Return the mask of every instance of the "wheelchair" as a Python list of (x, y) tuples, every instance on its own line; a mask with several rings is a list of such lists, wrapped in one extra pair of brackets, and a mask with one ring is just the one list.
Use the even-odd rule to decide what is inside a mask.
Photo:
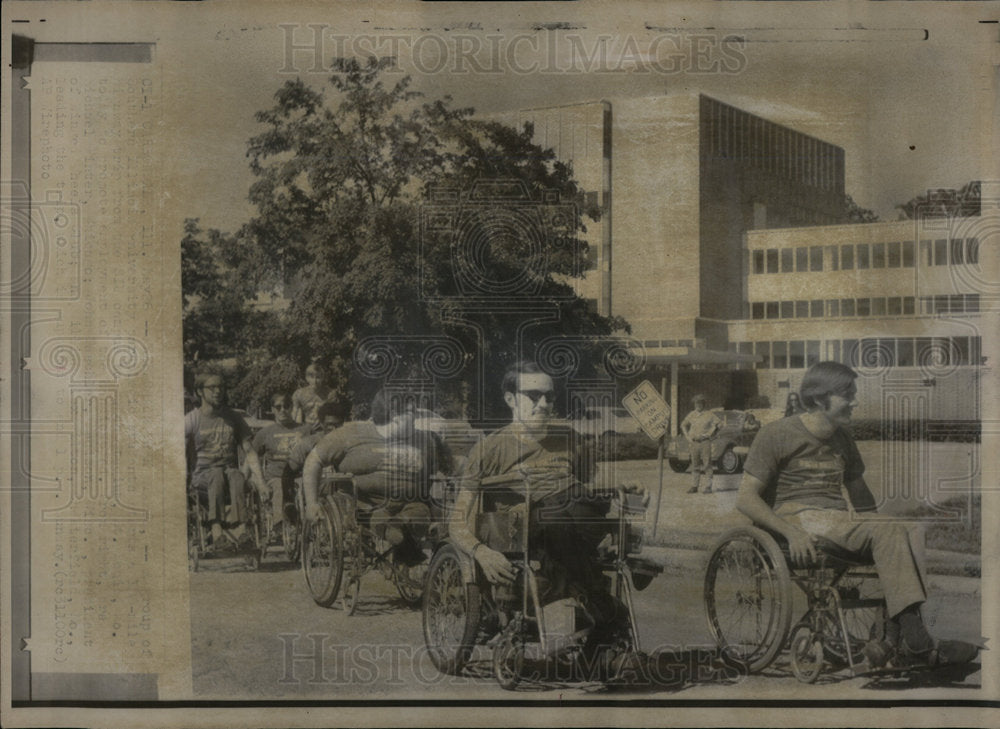
[[(705, 574), (704, 597), (709, 628), (721, 652), (739, 663), (751, 674), (767, 669), (784, 649), (788, 649), (791, 670), (800, 682), (814, 683), (826, 667), (838, 670), (845, 668), (854, 676), (871, 671), (863, 652), (866, 642), (882, 638), (887, 609), (870, 556), (852, 553), (827, 540), (818, 540), (816, 562), (800, 567), (793, 565), (784, 538), (758, 527), (741, 527), (725, 533), (712, 549)], [(793, 584), (805, 597), (805, 612), (793, 623)]]
[[(376, 568), (395, 586), (400, 596), (407, 605), (415, 608), (421, 601), (426, 564), (407, 565), (397, 562), (393, 556), (394, 548), (379, 549), (372, 517), (377, 508), (359, 499), (356, 484), (351, 474), (338, 474), (321, 482), (319, 497), (321, 511), (319, 519), (303, 525), (301, 555), (303, 576), (314, 602), (323, 607), (339, 607), (352, 616), (358, 608), (362, 577)], [(304, 514), (304, 506), (300, 506), (300, 514)]]
[[(268, 542), (267, 527), (267, 518), (257, 489), (248, 483), (244, 495), (244, 526), (249, 537), (235, 552), (221, 551), (214, 545), (209, 545), (207, 525), (208, 511), (207, 506), (197, 492), (191, 485), (189, 475), (187, 490), (187, 524), (189, 569), (193, 572), (197, 572), (203, 559), (209, 558), (242, 556), (249, 568), (255, 570), (259, 568), (265, 554)], [(232, 509), (231, 503), (227, 508)]]
[[(532, 478), (529, 473), (483, 478), (476, 520), (477, 539), (504, 554), (518, 573), (513, 585), (492, 585), (487, 581), (473, 558), (444, 537), (438, 542), (426, 578), (422, 614), (424, 640), (433, 664), (442, 673), (456, 675), (463, 671), (478, 645), (492, 650), (491, 672), (501, 687), (511, 691), (521, 684), (549, 675), (548, 667), (566, 667), (570, 676), (581, 676), (584, 641), (593, 623), (575, 599), (561, 599), (542, 606), (538, 554), (529, 542)], [(631, 592), (645, 588), (662, 569), (635, 556), (641, 548), (641, 532), (634, 522), (646, 512), (641, 496), (618, 489), (614, 494), (618, 515), (602, 520), (610, 528), (599, 550), (601, 571), (610, 579), (609, 592), (627, 609), (627, 623), (612, 650), (621, 657), (640, 648)], [(499, 491), (514, 492), (520, 499), (519, 507), (503, 511), (490, 510), (492, 496)], [(608, 681), (618, 677), (613, 666)]]

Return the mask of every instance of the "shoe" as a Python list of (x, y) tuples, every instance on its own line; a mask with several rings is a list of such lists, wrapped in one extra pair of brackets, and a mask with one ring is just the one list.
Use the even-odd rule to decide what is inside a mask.
[(698, 493), (698, 487), (692, 487), (687, 490), (688, 495), (689, 494), (694, 494)]
[(895, 656), (896, 648), (892, 642), (885, 640), (874, 639), (867, 642), (862, 648), (862, 652), (869, 665), (873, 669), (877, 669), (885, 667)]
[(903, 665), (916, 667), (921, 666), (934, 667), (964, 664), (973, 661), (978, 655), (979, 647), (968, 642), (956, 640), (936, 640), (931, 648), (921, 651), (911, 651), (907, 646), (905, 640), (901, 640), (897, 652), (898, 657)]
[(711, 494), (713, 493), (713, 489), (710, 487), (708, 488), (701, 493), (705, 494)]

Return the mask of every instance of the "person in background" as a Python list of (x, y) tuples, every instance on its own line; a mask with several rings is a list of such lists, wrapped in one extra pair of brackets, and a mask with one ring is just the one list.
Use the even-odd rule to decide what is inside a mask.
[(295, 443), (285, 463), (282, 476), (284, 496), (284, 517), (297, 524), (299, 519), (295, 498), (296, 480), (301, 478), (302, 470), (306, 460), (316, 443), (327, 434), (340, 427), (347, 421), (350, 409), (349, 403), (340, 401), (327, 401), (317, 409), (318, 423)]
[(330, 399), (333, 393), (325, 381), (326, 372), (318, 361), (313, 361), (305, 370), (306, 386), (297, 389), (292, 395), (292, 417), (296, 422), (314, 427), (318, 421), (318, 407)]
[(736, 507), (753, 522), (786, 538), (792, 561), (798, 566), (817, 560), (817, 539), (823, 538), (853, 552), (872, 555), (885, 597), (888, 617), (884, 639), (871, 641), (864, 650), (872, 666), (936, 665), (971, 662), (978, 653), (977, 646), (961, 641), (935, 641), (928, 632), (919, 610), (926, 599), (926, 584), (907, 527), (878, 519), (875, 500), (864, 479), (865, 465), (849, 431), (853, 408), (857, 406), (856, 372), (838, 362), (821, 362), (812, 366), (803, 377), (800, 392), (806, 412), (765, 425), (750, 446)]
[(806, 410), (802, 405), (799, 394), (793, 391), (788, 394), (786, 401), (786, 407), (784, 412), (784, 416), (787, 417), (800, 414)]
[(681, 424), (681, 430), (688, 442), (694, 483), (687, 493), (692, 494), (699, 492), (702, 473), (706, 478), (705, 494), (712, 494), (713, 467), (712, 462), (712, 441), (722, 424), (716, 415), (706, 409), (707, 399), (703, 394), (697, 394), (692, 399), (694, 410), (685, 417)]
[[(226, 406), (226, 390), (221, 376), (212, 374), (197, 376), (194, 389), (200, 400), (200, 406), (185, 415), (185, 439), (194, 460), (191, 485), (200, 501), (207, 505), (207, 523), (211, 531), (213, 551), (224, 547), (224, 535), (228, 536), (232, 543), (239, 544), (246, 540), (244, 505), (246, 480), (239, 468), (239, 449), (243, 449), (253, 479), (259, 484), (265, 483), (257, 454), (252, 447), (252, 431), (241, 416)], [(227, 517), (227, 498), (233, 512), (232, 521)]]
[(310, 426), (299, 425), (292, 417), (292, 398), (286, 393), (277, 393), (272, 397), (271, 406), (276, 421), (258, 431), (252, 442), (252, 449), (259, 457), (264, 459), (264, 476), (265, 480), (260, 489), (265, 507), (270, 502), (273, 528), (278, 531), (284, 514), (283, 475), (287, 459), (296, 443), (309, 432)]

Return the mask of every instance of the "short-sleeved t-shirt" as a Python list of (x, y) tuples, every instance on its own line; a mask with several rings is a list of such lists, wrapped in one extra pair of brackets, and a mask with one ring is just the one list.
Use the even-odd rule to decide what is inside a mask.
[(682, 422), (681, 427), (682, 431), (691, 439), (697, 441), (701, 441), (715, 433), (722, 426), (721, 422), (714, 412), (706, 410), (700, 411), (694, 410), (689, 413)]
[(276, 422), (261, 429), (254, 438), (252, 445), (253, 450), (266, 458), (266, 465), (264, 473), (266, 479), (280, 478), (284, 470), (284, 466), (294, 446), (304, 435), (308, 434), (310, 427), (298, 425), (290, 427)]
[(773, 489), (775, 507), (788, 501), (824, 508), (847, 510), (848, 506), (843, 487), (864, 475), (864, 464), (852, 437), (840, 427), (827, 439), (821, 440), (807, 430), (797, 415), (765, 425), (753, 441), (744, 465), (745, 472), (759, 479)]
[(317, 443), (327, 434), (321, 431), (304, 435), (294, 444), (289, 454), (285, 465), (290, 472), (297, 475), (300, 473), (309, 454)]
[(328, 434), (317, 443), (313, 450), (324, 466), (334, 466), (339, 473), (351, 473), (360, 493), (383, 495), (394, 499), (415, 500), (427, 497), (431, 476), (442, 467), (439, 459), (440, 449), (436, 434), (416, 429), (409, 438), (387, 440), (380, 435), (372, 421), (349, 422)]
[(534, 438), (515, 425), (508, 425), (483, 439), (473, 447), (469, 454), (464, 470), (463, 480), (473, 485), (480, 479), (503, 474), (517, 474), (519, 470), (549, 472), (532, 483), (532, 501), (538, 501), (566, 490), (578, 483), (587, 483), (593, 476), (593, 466), (583, 449), (575, 447), (576, 437), (570, 429), (551, 427), (542, 438)]
[(193, 441), (196, 454), (195, 472), (217, 467), (234, 467), (238, 465), (237, 448), (244, 441), (252, 436), (252, 431), (243, 418), (229, 408), (217, 409), (212, 416), (204, 416), (200, 407), (189, 412), (185, 417), (185, 438)]
[(327, 396), (321, 396), (313, 387), (307, 386), (295, 391), (292, 396), (293, 408), (302, 412), (302, 424), (312, 425), (318, 423), (318, 408), (325, 403), (332, 392), (327, 390)]

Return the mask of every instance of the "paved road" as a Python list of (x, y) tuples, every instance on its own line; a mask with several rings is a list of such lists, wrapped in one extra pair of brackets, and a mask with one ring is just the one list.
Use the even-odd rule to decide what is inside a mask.
[[(202, 570), (191, 575), (192, 660), (195, 695), (200, 698), (433, 698), (508, 697), (493, 681), (484, 662), (474, 663), (470, 676), (448, 677), (436, 673), (423, 648), (420, 613), (407, 608), (380, 575), (371, 573), (362, 586), (361, 604), (355, 617), (314, 605), (299, 572), (273, 547), (259, 573), (247, 572), (237, 560), (202, 561)], [(906, 688), (906, 698), (949, 696), (966, 698), (980, 682), (978, 666), (948, 676), (925, 673), (872, 685), (869, 680), (841, 675), (823, 676), (815, 687), (799, 684), (780, 661), (765, 675), (741, 677), (725, 671), (713, 671), (707, 662), (711, 644), (702, 608), (703, 551), (652, 549), (666, 564), (665, 572), (636, 598), (643, 649), (666, 656), (680, 651), (680, 657), (658, 667), (661, 686), (644, 694), (653, 698), (730, 699), (740, 696), (756, 698), (879, 699)], [(932, 583), (933, 596), (924, 610), (938, 636), (975, 639), (980, 635), (981, 609), (978, 579), (934, 577)], [(522, 693), (520, 697), (553, 698), (552, 690), (566, 697), (582, 697), (598, 690), (595, 686), (568, 685), (547, 691)], [(700, 496), (704, 504), (684, 506), (683, 511), (719, 509), (710, 496)], [(671, 488), (678, 489), (687, 481), (674, 474), (667, 480)], [(666, 686), (673, 677), (678, 685)]]

